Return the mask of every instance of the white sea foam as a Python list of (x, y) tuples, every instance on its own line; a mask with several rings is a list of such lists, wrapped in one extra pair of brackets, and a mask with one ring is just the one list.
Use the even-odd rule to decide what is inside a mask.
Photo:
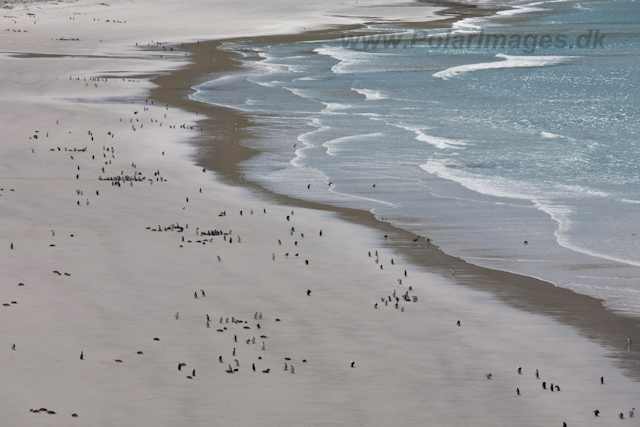
[(397, 124), (386, 122), (389, 125), (403, 129), (412, 132), (416, 135), (415, 139), (419, 141), (425, 142), (437, 148), (442, 149), (459, 149), (463, 146), (467, 145), (465, 142), (426, 134), (422, 131), (429, 129), (424, 127), (413, 126), (402, 124)]
[(313, 99), (313, 98), (309, 93), (309, 91), (297, 88), (283, 87), (285, 89), (289, 91), (293, 94), (301, 98), (308, 99)]
[[(530, 201), (533, 207), (545, 213), (559, 225), (554, 234), (557, 243), (562, 247), (577, 252), (602, 259), (636, 266), (640, 266), (640, 262), (627, 258), (622, 258), (599, 252), (576, 244), (571, 238), (572, 223), (571, 218), (573, 212), (570, 206), (554, 201), (571, 195), (571, 192), (576, 190), (575, 186), (551, 186), (537, 185), (516, 180), (493, 176), (489, 178), (482, 177), (463, 171), (458, 168), (450, 167), (441, 162), (432, 159), (419, 167), (427, 172), (447, 180), (453, 181), (472, 191), (482, 194), (497, 197), (524, 200)], [(581, 194), (596, 197), (607, 197), (607, 193), (600, 192), (582, 188)]]
[(541, 133), (540, 131), (540, 136), (546, 139), (552, 139), (561, 137), (563, 136), (559, 135), (553, 133), (542, 131)]
[[(368, 52), (352, 49), (347, 49), (340, 47), (331, 47), (327, 46), (314, 49), (314, 52), (319, 54), (332, 57), (340, 62), (331, 68), (332, 73), (341, 74), (361, 72), (365, 66), (370, 65), (379, 55), (390, 56), (393, 54), (376, 52)], [(369, 73), (373, 70), (369, 69)]]
[(576, 57), (570, 56), (514, 56), (502, 54), (497, 54), (496, 58), (503, 58), (504, 60), (500, 61), (480, 63), (471, 64), (467, 64), (450, 68), (433, 74), (433, 76), (446, 80), (474, 71), (490, 69), (513, 68), (523, 68), (542, 67), (559, 65), (570, 61)]
[(507, 198), (531, 201), (530, 193), (535, 189), (531, 188), (528, 189), (526, 184), (518, 186), (516, 182), (499, 177), (484, 178), (477, 175), (462, 171), (457, 167), (453, 167), (440, 161), (431, 159), (427, 163), (420, 165), (420, 168), (433, 175), (459, 183), (464, 187), (478, 193), (503, 198)]
[(245, 76), (239, 73), (236, 74), (232, 73), (231, 74), (227, 74), (208, 81), (197, 86), (194, 88), (197, 89), (201, 88), (204, 89), (213, 88), (219, 86), (230, 83), (230, 82), (245, 78)]
[(276, 80), (268, 82), (263, 81), (259, 81), (256, 77), (260, 77), (258, 76), (248, 76), (246, 80), (251, 83), (252, 83), (265, 87), (270, 87), (268, 88), (275, 87), (280, 87), (280, 85), (284, 83), (283, 82), (275, 81)]
[(512, 6), (515, 8), (497, 12), (496, 15), (501, 16), (510, 16), (522, 14), (526, 13), (537, 12), (548, 11), (549, 9), (534, 7), (531, 6), (534, 4), (542, 4), (541, 2), (538, 2), (523, 6)]
[(304, 71), (303, 67), (280, 62), (288, 58), (281, 58), (270, 55), (260, 50), (256, 55), (263, 59), (259, 61), (245, 61), (241, 63), (243, 67), (252, 69), (254, 74), (264, 76), (274, 74), (299, 73)]
[(574, 251), (598, 258), (635, 266), (640, 266), (640, 262), (632, 259), (618, 257), (593, 250), (576, 244), (571, 240), (569, 232), (571, 229), (571, 222), (569, 218), (569, 213), (550, 204), (540, 204), (536, 203), (536, 208), (546, 213), (558, 223), (558, 227), (554, 234), (556, 240), (560, 246)]
[(376, 90), (364, 89), (358, 89), (352, 88), (352, 90), (360, 94), (365, 96), (365, 100), (378, 100), (388, 98), (381, 92)]
[(296, 153), (296, 157), (290, 160), (290, 164), (296, 167), (304, 167), (301, 162), (306, 156), (305, 151), (313, 147), (313, 145), (309, 141), (309, 136), (330, 129), (330, 127), (322, 124), (321, 120), (314, 118), (306, 125), (317, 129), (313, 130), (302, 134), (297, 137), (298, 144), (302, 145), (296, 148), (295, 155)]
[(465, 32), (476, 32), (476, 30), (480, 30), (482, 27), (481, 23), (486, 22), (485, 18), (474, 17), (472, 18), (467, 18), (453, 23), (452, 26), (456, 33)]
[(335, 103), (329, 102), (322, 102), (326, 107), (320, 112), (323, 114), (347, 114), (346, 112), (342, 112), (341, 110), (345, 110), (352, 107), (351, 106), (350, 104)]
[(327, 150), (327, 154), (332, 156), (336, 156), (336, 151), (338, 151), (337, 146), (343, 143), (364, 139), (372, 137), (378, 137), (384, 135), (381, 131), (376, 133), (361, 134), (342, 137), (330, 140), (322, 144)]

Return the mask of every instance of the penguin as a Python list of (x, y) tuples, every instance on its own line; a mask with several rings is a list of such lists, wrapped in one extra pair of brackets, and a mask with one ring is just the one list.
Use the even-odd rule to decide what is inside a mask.
[(262, 342), (261, 349), (264, 350), (265, 350), (265, 342)]
[(542, 388), (546, 390), (546, 382), (542, 382)]
[(599, 417), (599, 415), (600, 411), (597, 409), (593, 411), (593, 412), (595, 416), (595, 417)]
[(536, 378), (540, 379), (539, 378), (539, 373), (538, 369), (536, 369), (535, 374)]
[(461, 324), (460, 320), (457, 320), (456, 326), (457, 324), (457, 326), (461, 326)]
[(81, 350), (80, 359), (80, 360), (84, 360), (83, 350), (82, 352)]
[(351, 361), (350, 363), (350, 367), (353, 368), (355, 367), (355, 361)]
[(252, 364), (252, 371), (255, 372), (256, 370), (255, 364), (253, 362)]
[(517, 395), (520, 395), (520, 391), (519, 388), (516, 388), (516, 391)]
[(601, 384), (604, 384), (604, 377), (602, 376), (601, 375), (600, 380)]
[(522, 374), (522, 368), (520, 367), (519, 366), (517, 370), (518, 374)]

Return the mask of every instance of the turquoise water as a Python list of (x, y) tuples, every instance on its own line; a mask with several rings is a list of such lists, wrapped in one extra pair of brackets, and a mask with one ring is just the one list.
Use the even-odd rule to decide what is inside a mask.
[[(542, 2), (513, 4), (517, 7), (489, 18), (471, 18), (456, 23), (453, 29), (423, 34), (389, 25), (374, 27), (385, 32), (385, 40), (363, 46), (360, 32), (345, 33), (341, 39), (276, 45), (228, 44), (224, 48), (243, 53), (243, 69), (199, 86), (194, 99), (239, 109), (263, 124), (247, 143), (264, 152), (243, 165), (247, 177), (274, 191), (298, 198), (372, 210), (377, 216), (420, 235), (431, 237), (449, 253), (477, 264), (547, 279), (558, 285), (602, 298), (613, 308), (638, 315), (640, 311), (640, 153), (638, 130), (640, 110), (640, 43), (640, 4), (634, 1)], [(476, 45), (479, 38), (503, 33), (510, 46)], [(392, 37), (399, 41), (393, 48)]]

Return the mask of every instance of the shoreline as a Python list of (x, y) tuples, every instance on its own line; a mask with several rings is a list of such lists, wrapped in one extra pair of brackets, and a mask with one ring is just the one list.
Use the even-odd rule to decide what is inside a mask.
[[(181, 48), (191, 55), (192, 62), (190, 66), (156, 77), (151, 81), (158, 86), (151, 90), (149, 98), (191, 112), (203, 113), (208, 118), (198, 123), (203, 126), (202, 136), (190, 142), (199, 151), (194, 163), (215, 172), (223, 183), (247, 188), (269, 201), (282, 205), (307, 208), (337, 213), (341, 219), (371, 228), (388, 237), (384, 242), (385, 248), (399, 253), (413, 265), (449, 278), (452, 270), (456, 270), (455, 283), (487, 292), (516, 309), (547, 316), (563, 324), (573, 327), (581, 335), (604, 347), (629, 378), (640, 381), (640, 351), (626, 348), (627, 337), (640, 335), (640, 320), (613, 311), (605, 307), (602, 300), (566, 289), (540, 279), (509, 272), (480, 267), (445, 253), (434, 243), (428, 249), (424, 242), (414, 247), (412, 233), (376, 219), (371, 212), (304, 201), (275, 193), (245, 179), (239, 163), (260, 153), (241, 144), (242, 133), (255, 129), (256, 124), (237, 111), (189, 99), (194, 87), (209, 80), (208, 73), (232, 72), (237, 68), (236, 53), (217, 49), (225, 40), (186, 44)], [(346, 26), (300, 34), (259, 37), (274, 43), (338, 37), (340, 31), (358, 26)], [(440, 27), (462, 18), (458, 15), (445, 21), (424, 22), (420, 28), (430, 28), (430, 24)], [(463, 8), (466, 15), (476, 8)], [(231, 148), (230, 140), (241, 142)], [(239, 124), (239, 132), (235, 132), (235, 123)], [(232, 40), (250, 40), (255, 38), (241, 38)]]
[[(4, 273), (0, 318), (4, 418), (6, 425), (66, 427), (71, 422), (94, 426), (197, 427), (218, 424), (236, 426), (377, 426), (400, 425), (501, 427), (506, 426), (612, 425), (638, 404), (638, 383), (628, 378), (604, 347), (551, 317), (511, 307), (492, 294), (461, 285), (435, 270), (410, 264), (410, 257), (440, 259), (439, 250), (414, 248), (403, 232), (376, 221), (370, 213), (314, 205), (306, 210), (248, 184), (234, 184), (218, 172), (204, 171), (193, 162), (208, 153), (223, 168), (237, 168), (238, 151), (231, 152), (230, 135), (235, 139), (234, 113), (184, 99), (191, 91), (190, 80), (206, 78), (220, 54), (201, 45), (201, 75), (189, 71), (173, 73), (193, 58), (152, 40), (197, 40), (286, 32), (338, 22), (324, 11), (344, 4), (331, 1), (322, 5), (285, 0), (277, 5), (200, 0), (188, 3), (111, 0), (109, 6), (81, 1), (71, 4), (39, 4), (36, 23), (22, 9), (3, 19), (7, 26), (29, 32), (6, 32), (7, 51), (29, 53), (29, 57), (0, 55), (4, 72), (0, 77), (0, 95), (5, 105), (0, 194), (4, 223), (0, 267)], [(149, 80), (162, 73), (170, 84), (160, 90), (171, 106), (145, 99), (154, 85)], [(63, 33), (83, 41), (69, 45), (53, 41)], [(458, 281), (477, 280), (468, 272), (458, 271)], [(369, 14), (368, 4), (359, 3), (354, 12)], [(172, 100), (198, 111), (175, 108)]]

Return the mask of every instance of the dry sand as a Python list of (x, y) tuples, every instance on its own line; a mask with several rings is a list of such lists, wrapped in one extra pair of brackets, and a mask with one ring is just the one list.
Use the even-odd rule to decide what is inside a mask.
[[(493, 294), (457, 284), (481, 279), (481, 272), (465, 272), (463, 280), (415, 266), (408, 248), (396, 250), (392, 240), (405, 242), (400, 232), (383, 239), (384, 230), (342, 220), (348, 212), (295, 205), (245, 186), (226, 185), (233, 173), (205, 171), (194, 163), (205, 125), (229, 132), (231, 115), (206, 119), (203, 113), (145, 101), (152, 86), (147, 77), (187, 66), (184, 51), (139, 50), (135, 47), (160, 40), (181, 41), (291, 32), (352, 21), (326, 15), (323, 10), (345, 8), (343, 1), (292, 8), (290, 3), (204, 2), (158, 4), (147, 1), (95, 3), (83, 2), (19, 6), (3, 12), (2, 27), (19, 30), (3, 32), (3, 51), (29, 55), (1, 55), (0, 85), (2, 133), (0, 179), (1, 237), (3, 282), (0, 305), (1, 410), (2, 425), (174, 426), (179, 425), (409, 425), (458, 426), (619, 425), (618, 415), (638, 404), (639, 386), (610, 359), (611, 350), (584, 336), (586, 330), (531, 311), (517, 310)], [(163, 90), (184, 96), (186, 89), (175, 80)], [(227, 154), (223, 164), (230, 168), (246, 154)], [(229, 235), (198, 236), (195, 231), (218, 230)], [(137, 177), (115, 186), (106, 177)], [(542, 390), (541, 382), (558, 384), (561, 391)], [(394, 291), (401, 300), (384, 305)], [(401, 299), (407, 290), (418, 302)], [(57, 414), (30, 412), (43, 407)], [(62, 37), (80, 41), (54, 41)]]

